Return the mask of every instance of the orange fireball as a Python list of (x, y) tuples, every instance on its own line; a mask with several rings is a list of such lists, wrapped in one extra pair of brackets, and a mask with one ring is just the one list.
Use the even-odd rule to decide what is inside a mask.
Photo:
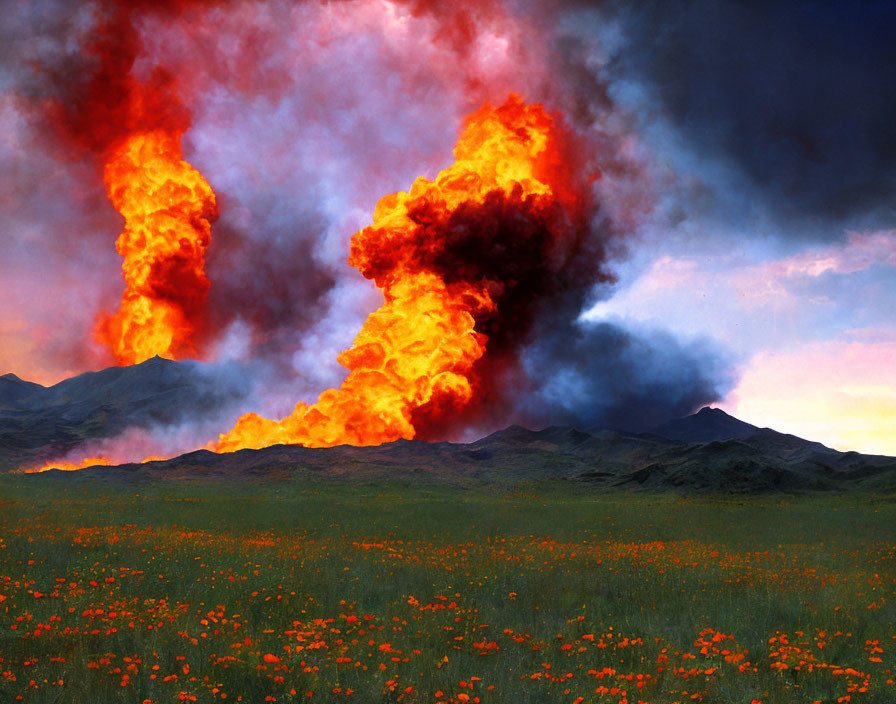
[[(497, 310), (503, 306), (503, 317), (524, 331), (527, 308), (512, 305), (514, 290), (539, 289), (552, 284), (552, 276), (539, 275), (548, 262), (556, 261), (556, 239), (577, 234), (568, 224), (580, 199), (567, 182), (554, 118), (539, 104), (528, 105), (513, 95), (502, 107), (487, 105), (468, 117), (454, 152), (456, 162), (431, 181), (420, 176), (408, 191), (383, 197), (376, 206), (372, 225), (353, 235), (349, 262), (382, 290), (385, 303), (368, 317), (352, 346), (337, 358), (350, 371), (340, 388), (324, 391), (314, 405), (298, 403), (292, 414), (277, 422), (251, 413), (240, 418), (231, 432), (221, 435), (214, 448), (222, 452), (281, 443), (320, 447), (342, 444), (371, 445), (418, 436), (421, 424), (436, 424), (455, 417), (474, 404), (482, 392), (483, 380), (477, 370), (490, 344), (499, 346), (502, 329)], [(516, 246), (533, 264), (515, 272)]]
[(123, 274), (126, 285), (119, 310), (115, 314), (101, 317), (96, 330), (97, 339), (110, 348), (121, 366), (136, 364), (157, 355), (173, 359), (195, 356), (194, 339), (202, 321), (209, 282), (204, 271), (205, 254), (210, 242), (211, 224), (217, 217), (217, 207), (213, 191), (200, 173), (182, 158), (179, 133), (161, 129), (132, 135), (113, 151), (104, 167), (104, 180), (110, 200), (125, 219), (125, 226), (115, 245), (123, 259)]

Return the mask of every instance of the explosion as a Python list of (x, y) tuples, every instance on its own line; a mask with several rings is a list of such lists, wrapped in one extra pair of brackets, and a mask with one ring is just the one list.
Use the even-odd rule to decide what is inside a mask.
[[(344, 382), (332, 381), (329, 364), (294, 379), (290, 386), (304, 390), (270, 420), (249, 412), (229, 432), (232, 406), (212, 418), (201, 408), (187, 418), (159, 412), (155, 443), (139, 451), (120, 440), (90, 448), (110, 463), (200, 446), (224, 451), (282, 443), (316, 446), (380, 444), (403, 438), (431, 441), (469, 439), (508, 424), (629, 427), (630, 417), (691, 411), (690, 398), (710, 402), (699, 359), (685, 369), (690, 396), (666, 378), (696, 355), (666, 353), (672, 340), (643, 340), (614, 325), (587, 324), (581, 313), (608, 291), (610, 257), (625, 252), (622, 238), (652, 206), (653, 173), (628, 118), (612, 101), (596, 34), (592, 41), (551, 21), (552, 11), (519, 12), (514, 3), (466, 4), (355, 0), (345, 3), (224, 3), (193, 0), (92, 0), (80, 9), (59, 5), (57, 26), (47, 27), (42, 13), (21, 13), (38, 43), (22, 54), (23, 81), (4, 111), (16, 125), (13, 153), (34, 137), (41, 159), (21, 159), (30, 192), (47, 158), (72, 166), (42, 188), (64, 197), (48, 202), (40, 190), (28, 201), (49, 223), (70, 220), (73, 236), (52, 247), (57, 226), (22, 229), (16, 249), (65, 291), (70, 324), (46, 332), (47, 321), (61, 318), (41, 296), (27, 324), (38, 334), (5, 355), (51, 365), (58, 373), (140, 363), (156, 355), (242, 365), (220, 376), (253, 381), (239, 412), (279, 406), (285, 389), (267, 392), (266, 381), (305, 367), (339, 335)], [(340, 304), (356, 289), (337, 241), (354, 230), (348, 261), (383, 296), (350, 345), (342, 336), (348, 309)], [(430, 164), (457, 136), (453, 162), (412, 182), (415, 162)], [(394, 187), (396, 173), (407, 190), (381, 198), (371, 220), (349, 231), (344, 226)], [(191, 145), (202, 146), (202, 168), (218, 195), (193, 164)], [(452, 135), (461, 114), (486, 102)], [(510, 90), (528, 93), (533, 104), (514, 96), (501, 105)], [(313, 397), (305, 396), (306, 385), (323, 376)], [(218, 202), (227, 201), (223, 220), (216, 224)], [(84, 277), (83, 260), (95, 263), (93, 274)]]
[(96, 331), (97, 338), (111, 349), (120, 365), (134, 365), (157, 355), (174, 359), (196, 355), (193, 338), (201, 324), (209, 283), (204, 271), (205, 254), (210, 242), (211, 222), (218, 217), (214, 194), (202, 175), (182, 158), (179, 134), (159, 129), (131, 135), (113, 152), (104, 169), (104, 181), (110, 201), (125, 219), (125, 227), (116, 244), (117, 251), (124, 259), (122, 267), (126, 286), (119, 310), (112, 316), (101, 316)]
[(324, 448), (340, 444), (369, 445), (441, 434), (447, 425), (487, 400), (496, 365), (527, 338), (539, 300), (563, 294), (576, 272), (595, 270), (602, 258), (590, 261), (583, 251), (587, 228), (588, 188), (575, 181), (561, 126), (540, 104), (527, 105), (515, 95), (499, 108), (487, 105), (468, 117), (454, 152), (455, 162), (432, 181), (420, 176), (409, 191), (383, 197), (376, 206), (371, 225), (352, 236), (349, 262), (383, 291), (384, 304), (367, 318), (352, 347), (337, 358), (350, 371), (340, 388), (324, 391), (313, 406), (299, 402), (290, 416), (277, 421), (246, 413), (213, 447), (220, 452), (282, 443)]

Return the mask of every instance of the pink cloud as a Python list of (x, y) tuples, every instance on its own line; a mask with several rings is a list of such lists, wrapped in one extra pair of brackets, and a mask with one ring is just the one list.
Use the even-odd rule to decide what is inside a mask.
[[(875, 266), (896, 266), (896, 230), (870, 232), (851, 232), (844, 243), (806, 250), (790, 257), (768, 261), (734, 271), (731, 277), (732, 284), (743, 302), (764, 306), (771, 305), (780, 308), (796, 305), (796, 301), (804, 295), (793, 291), (794, 286), (808, 279), (813, 279), (829, 272), (834, 274), (847, 275), (865, 271)], [(824, 296), (815, 295), (808, 299), (809, 303), (824, 305), (831, 302)]]
[[(841, 328), (873, 324), (881, 314), (872, 297), (846, 299), (846, 290), (864, 291), (867, 282), (862, 273), (876, 267), (896, 267), (896, 230), (850, 233), (843, 243), (807, 249), (790, 257), (761, 261), (743, 252), (705, 257), (665, 255), (654, 260), (649, 268), (629, 285), (611, 298), (596, 305), (586, 318), (619, 317), (658, 322), (689, 335), (707, 335), (749, 351), (765, 345), (779, 346), (793, 340), (817, 337), (813, 332), (813, 325), (828, 325), (839, 319)], [(817, 285), (818, 277), (827, 272), (845, 277), (856, 276), (847, 288)]]
[(868, 453), (896, 455), (896, 334), (869, 342), (833, 340), (803, 344), (784, 352), (762, 352), (754, 356), (745, 367), (739, 383), (722, 405), (725, 410), (749, 422), (819, 441), (840, 450), (855, 450)]
[(801, 276), (816, 277), (827, 272), (842, 274), (849, 274), (866, 270), (876, 265), (896, 266), (896, 230), (870, 232), (850, 232), (846, 243), (807, 251), (791, 257), (770, 262), (758, 268), (763, 276), (779, 278), (789, 278)]

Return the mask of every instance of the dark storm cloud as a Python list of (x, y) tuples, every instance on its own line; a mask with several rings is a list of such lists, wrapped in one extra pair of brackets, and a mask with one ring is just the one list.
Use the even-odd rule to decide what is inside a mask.
[(723, 160), (752, 184), (753, 192), (743, 196), (761, 200), (778, 216), (818, 235), (841, 233), (840, 225), (873, 227), (894, 219), (893, 193), (896, 189), (896, 27), (896, 6), (891, 2), (742, 2), (707, 0), (676, 4), (660, 0), (655, 2), (617, 2), (600, 4), (602, 16), (619, 20), (625, 40), (607, 67), (614, 80), (641, 81), (653, 109), (659, 108), (680, 131), (689, 148), (699, 156)]
[(730, 365), (716, 347), (706, 342), (684, 344), (666, 331), (637, 332), (611, 322), (591, 323), (568, 322), (552, 326), (524, 351), (523, 362), (531, 387), (515, 391), (513, 416), (519, 421), (533, 426), (570, 425), (583, 429), (604, 428), (638, 431), (649, 429), (671, 418), (681, 417), (720, 399), (730, 390), (733, 380)]

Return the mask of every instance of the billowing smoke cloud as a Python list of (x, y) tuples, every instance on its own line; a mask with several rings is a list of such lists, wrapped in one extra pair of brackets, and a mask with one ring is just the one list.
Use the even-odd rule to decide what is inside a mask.
[(724, 396), (733, 385), (733, 376), (722, 352), (709, 342), (684, 344), (668, 333), (660, 331), (633, 331), (611, 322), (589, 323), (583, 322), (557, 326), (541, 335), (523, 353), (523, 366), (532, 385), (528, 388), (510, 388), (509, 399), (515, 405), (511, 415), (521, 423), (537, 427), (553, 424), (568, 424), (584, 429), (604, 428), (642, 431), (654, 427), (671, 418), (681, 417)]
[[(451, 161), (450, 151), (462, 117), (486, 101), (502, 102), (511, 90), (533, 90), (546, 71), (535, 50), (540, 41), (529, 25), (509, 16), (499, 4), (465, 5), (461, 8), (423, 4), (360, 2), (333, 4), (283, 2), (245, 5), (191, 19), (189, 32), (160, 22), (145, 29), (149, 56), (189, 65), (197, 99), (193, 104), (194, 127), (189, 134), (198, 167), (211, 178), (223, 205), (215, 233), (228, 241), (209, 251), (210, 307), (217, 331), (232, 324), (249, 335), (242, 348), (282, 366), (313, 335), (316, 339), (315, 363), (319, 366), (348, 346), (367, 312), (377, 306), (377, 294), (346, 263), (349, 236), (369, 223), (373, 207), (382, 195), (407, 188), (419, 174), (432, 175)], [(307, 374), (307, 364), (300, 354), (291, 372)], [(322, 334), (321, 318), (328, 318), (336, 333)], [(333, 368), (325, 384), (338, 383), (339, 368)]]
[[(449, 162), (462, 117), (487, 101), (500, 105), (511, 91), (560, 111), (596, 158), (576, 166), (599, 177), (591, 187), (598, 208), (588, 221), (562, 287), (535, 262), (531, 272), (511, 254), (495, 264), (513, 229), (494, 203), (497, 239), (460, 238), (451, 246), (484, 248), (476, 254), (544, 305), (514, 309), (515, 329), (490, 328), (502, 365), (480, 370), (484, 379), (522, 378), (526, 399), (494, 390), (481, 414), (505, 413), (534, 422), (598, 422), (593, 410), (560, 408), (542, 382), (549, 355), (557, 355), (557, 368), (575, 367), (586, 386), (600, 367), (566, 358), (572, 349), (608, 356), (607, 367), (630, 369), (629, 389), (650, 389), (650, 413), (683, 413), (711, 399), (713, 384), (707, 355), (658, 336), (649, 343), (622, 329), (615, 331), (630, 344), (611, 344), (607, 330), (587, 342), (574, 325), (597, 283), (611, 281), (613, 259), (623, 255), (641, 218), (655, 206), (658, 187), (637, 136), (637, 118), (619, 108), (605, 79), (611, 57), (599, 54), (601, 40), (571, 30), (571, 14), (509, 3), (340, 2), (138, 3), (67, 3), (44, 0), (10, 15), (0, 117), (17, 138), (0, 146), (0, 158), (14, 178), (5, 180), (0, 210), (11, 243), (0, 270), (19, 307), (0, 311), (0, 324), (16, 341), (0, 360), (15, 371), (46, 381), (109, 362), (90, 339), (96, 310), (113, 308), (123, 286), (113, 243), (122, 223), (107, 201), (91, 153), (102, 149), (119, 128), (99, 112), (84, 124), (80, 102), (110, 89), (110, 111), (134, 80), (155, 85), (168, 99), (159, 108), (164, 118), (184, 127), (184, 157), (201, 171), (215, 191), (220, 211), (207, 257), (208, 321), (200, 347), (207, 359), (253, 360), (246, 373), (275, 383), (257, 383), (244, 408), (281, 416), (297, 400), (312, 401), (321, 389), (338, 384), (345, 372), (334, 361), (380, 301), (377, 291), (345, 263), (350, 235), (368, 224), (378, 197), (408, 188), (418, 175), (432, 176)], [(696, 385), (692, 395), (651, 381), (660, 358), (669, 377)], [(638, 395), (598, 381), (606, 408)], [(607, 423), (637, 425), (636, 412), (604, 411)], [(573, 336), (568, 349), (548, 335), (545, 320)], [(116, 54), (115, 75), (87, 46)], [(51, 300), (29, 294), (38, 279), (55, 292)], [(464, 213), (452, 225), (464, 232)]]

